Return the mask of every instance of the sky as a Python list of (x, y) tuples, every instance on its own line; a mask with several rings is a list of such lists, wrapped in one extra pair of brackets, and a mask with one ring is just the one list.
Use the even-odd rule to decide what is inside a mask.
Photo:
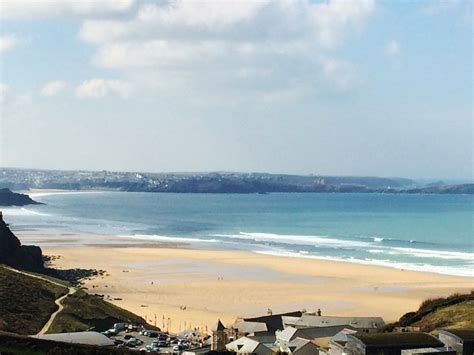
[(335, 175), (362, 175), (469, 179), (473, 179), (473, 72), (472, 68), (473, 26), (472, 1), (278, 0), (163, 1), (157, 0), (0, 0), (0, 167), (162, 172), (181, 171), (229, 171)]

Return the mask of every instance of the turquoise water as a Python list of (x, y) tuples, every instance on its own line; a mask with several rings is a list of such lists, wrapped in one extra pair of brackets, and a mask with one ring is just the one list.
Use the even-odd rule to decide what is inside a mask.
[(4, 211), (8, 220), (15, 228), (54, 231), (58, 233), (81, 232), (91, 232), (133, 237), (138, 241), (179, 241), (212, 248), (240, 249), (263, 253), (312, 258), (331, 259), (456, 275), (473, 276), (474, 263), (473, 196), (461, 195), (349, 194), (290, 194), (280, 193), (264, 195), (258, 194), (177, 194), (107, 192), (101, 193), (36, 194), (34, 198), (47, 204), (42, 206), (30, 206), (26, 208), (9, 208)]

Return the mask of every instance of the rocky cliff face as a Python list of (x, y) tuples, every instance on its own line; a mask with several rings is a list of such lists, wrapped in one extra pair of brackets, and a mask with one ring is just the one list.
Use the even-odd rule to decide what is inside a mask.
[(3, 219), (2, 214), (0, 210), (0, 264), (5, 264), (14, 268), (27, 270), (30, 271), (40, 272), (44, 271), (44, 263), (41, 248), (36, 246), (22, 246), (19, 240), (11, 231)]
[(2, 188), (4, 189), (0, 189), (0, 206), (22, 206), (36, 204), (42, 204), (40, 203), (35, 201), (31, 199), (28, 195), (24, 194), (16, 193), (12, 192), (11, 190), (7, 188)]

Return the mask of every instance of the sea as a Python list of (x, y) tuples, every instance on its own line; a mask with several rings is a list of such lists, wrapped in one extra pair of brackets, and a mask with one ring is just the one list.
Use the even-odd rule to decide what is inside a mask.
[(101, 235), (124, 237), (124, 243), (129, 243), (130, 238), (138, 242), (155, 243), (170, 242), (183, 243), (198, 248), (242, 250), (265, 254), (339, 261), (350, 263), (376, 265), (404, 269), (470, 277), (474, 277), (474, 196), (470, 195), (311, 193), (233, 194), (192, 194), (113, 192), (70, 192), (66, 193), (35, 193), (30, 195), (45, 205), (3, 208), (5, 219), (19, 234), (23, 231), (60, 234), (62, 242), (67, 244), (68, 235), (76, 233), (96, 233), (97, 242), (102, 244)]

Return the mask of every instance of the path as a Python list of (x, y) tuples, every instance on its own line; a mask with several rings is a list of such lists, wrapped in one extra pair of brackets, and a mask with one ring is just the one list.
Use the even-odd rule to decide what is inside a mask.
[(58, 305), (58, 310), (51, 314), (50, 318), (40, 331), (36, 335), (42, 335), (46, 333), (49, 329), (51, 325), (56, 317), (64, 308), (61, 302), (68, 296), (73, 294), (78, 290), (74, 287), (68, 287), (60, 283), (44, 277), (27, 272), (19, 270), (17, 270), (7, 266), (1, 266), (8, 270), (34, 278), (50, 283), (61, 287), (68, 288), (68, 293), (60, 297), (55, 300), (55, 304)]

